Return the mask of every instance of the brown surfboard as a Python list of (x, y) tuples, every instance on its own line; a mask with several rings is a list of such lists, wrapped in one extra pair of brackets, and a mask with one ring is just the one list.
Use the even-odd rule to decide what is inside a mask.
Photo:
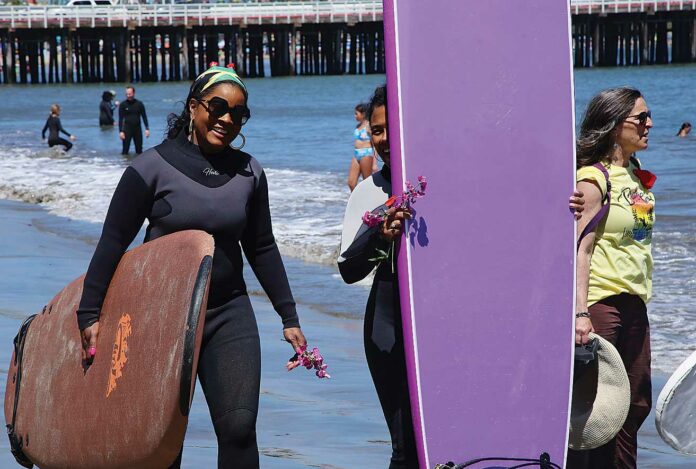
[(195, 381), (200, 344), (202, 337), (214, 244), (211, 236), (201, 231), (183, 231), (149, 242), (126, 253), (119, 264), (104, 301), (100, 319), (100, 331), (94, 363), (85, 370), (81, 358), (81, 341), (75, 314), (81, 295), (84, 276), (72, 282), (53, 298), (39, 314), (27, 319), (15, 341), (15, 351), (9, 368), (5, 401), (5, 415), (13, 451), (19, 463), (31, 468), (31, 462), (42, 468), (104, 469), (127, 468), (167, 468), (177, 456), (183, 442)]

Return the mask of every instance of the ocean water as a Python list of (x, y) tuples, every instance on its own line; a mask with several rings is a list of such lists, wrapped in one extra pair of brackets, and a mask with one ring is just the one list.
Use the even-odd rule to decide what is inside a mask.
[[(353, 105), (368, 98), (375, 86), (384, 82), (384, 76), (349, 76), (341, 77), (301, 77), (248, 80), (252, 117), (243, 130), (248, 142), (245, 149), (259, 159), (268, 174), (274, 230), (281, 249), (286, 258), (289, 275), (298, 303), (331, 315), (360, 317), (367, 294), (366, 286), (343, 286), (334, 266), (339, 242), (342, 216), (349, 195), (345, 181), (352, 151)], [(0, 197), (39, 204), (58, 216), (81, 221), (70, 235), (96, 240), (113, 190), (130, 159), (121, 156), (117, 129), (100, 130), (97, 109), (102, 91), (112, 87), (123, 100), (123, 85), (53, 85), (45, 86), (0, 86)], [(575, 79), (577, 122), (592, 95), (605, 87), (631, 85), (643, 90), (656, 125), (651, 132), (650, 148), (639, 155), (644, 167), (656, 173), (657, 221), (654, 236), (654, 298), (649, 307), (652, 329), (654, 370), (669, 374), (696, 346), (696, 184), (696, 134), (683, 140), (674, 136), (682, 121), (696, 121), (696, 89), (690, 85), (696, 72), (695, 66), (576, 70)], [(163, 138), (167, 113), (181, 111), (187, 91), (186, 83), (138, 84), (136, 97), (145, 103), (152, 133), (145, 147), (159, 143)], [(78, 137), (73, 150), (66, 154), (56, 149), (49, 149), (39, 138), (50, 104), (59, 103), (63, 109), (61, 117), (64, 127)], [(46, 228), (71, 231), (69, 222)]]
[[(282, 250), (286, 255), (317, 263), (331, 263), (335, 258), (343, 213), (348, 195), (345, 177), (352, 153), (353, 106), (361, 100), (366, 100), (376, 85), (384, 81), (384, 76), (365, 77), (328, 77), (248, 80), (252, 118), (243, 129), (247, 142), (245, 150), (254, 155), (266, 168), (269, 181), (275, 232)], [(0, 144), (0, 196), (44, 204), (53, 214), (96, 223), (103, 221), (110, 197), (122, 172), (130, 160), (121, 156), (117, 129), (102, 130), (98, 126), (98, 106), (104, 85), (61, 85), (40, 87), (4, 87), (0, 90), (3, 112), (0, 121), (2, 140)], [(144, 144), (145, 149), (162, 141), (166, 127), (166, 115), (182, 110), (188, 87), (185, 82), (137, 85), (136, 97), (145, 103), (152, 135)], [(38, 138), (52, 102), (62, 106), (61, 118), (64, 128), (78, 137), (74, 148), (67, 155), (56, 147), (50, 149)], [(118, 99), (123, 99), (123, 87), (110, 85), (119, 93)]]

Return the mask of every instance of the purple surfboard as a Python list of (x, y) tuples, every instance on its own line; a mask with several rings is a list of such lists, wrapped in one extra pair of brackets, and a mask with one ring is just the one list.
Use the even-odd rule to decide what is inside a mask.
[[(417, 211), (399, 251), (398, 266), (411, 398), (421, 467), (488, 457), (538, 458), (548, 452), (552, 462), (563, 466), (566, 455), (573, 346), (574, 265), (574, 224), (566, 203), (574, 185), (574, 122), (568, 3), (558, 0), (490, 0), (471, 2), (444, 0), (384, 0), (391, 157), (395, 195), (406, 181), (425, 175), (428, 180), (427, 194), (414, 207)], [(472, 467), (506, 467), (515, 463), (485, 462)]]

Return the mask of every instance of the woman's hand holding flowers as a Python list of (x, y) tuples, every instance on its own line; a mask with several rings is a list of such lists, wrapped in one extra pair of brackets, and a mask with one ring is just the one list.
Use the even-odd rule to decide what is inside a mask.
[(385, 213), (386, 217), (382, 223), (380, 231), (381, 237), (387, 241), (391, 242), (400, 237), (403, 231), (403, 228), (406, 220), (411, 218), (411, 213), (408, 208), (398, 207), (390, 207)]

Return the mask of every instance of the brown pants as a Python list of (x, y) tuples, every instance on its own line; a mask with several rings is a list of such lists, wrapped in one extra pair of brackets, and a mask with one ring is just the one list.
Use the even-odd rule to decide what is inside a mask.
[(624, 469), (636, 468), (637, 442), (637, 435), (639, 428), (650, 412), (652, 402), (651, 389), (651, 359), (649, 323), (645, 304), (640, 297), (624, 293), (609, 297), (589, 307), (592, 323), (596, 333), (612, 343), (621, 355), (630, 382), (631, 400), (628, 416), (622, 428), (614, 439), (601, 447), (587, 451), (568, 451), (567, 469), (578, 469), (582, 468), (595, 469), (615, 468)]

